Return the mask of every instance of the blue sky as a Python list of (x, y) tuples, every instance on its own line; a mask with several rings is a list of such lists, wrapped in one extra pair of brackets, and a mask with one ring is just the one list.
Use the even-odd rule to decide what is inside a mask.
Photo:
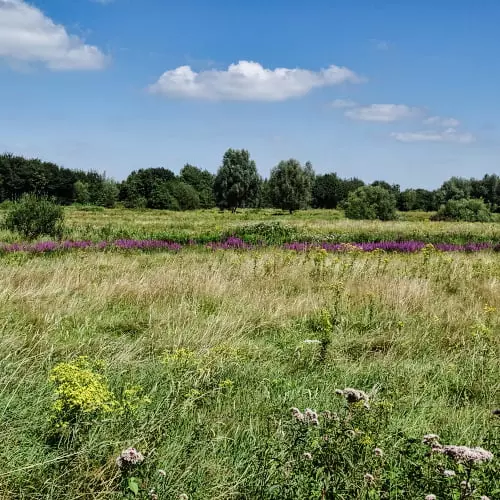
[(96, 169), (121, 180), (133, 169), (160, 165), (178, 171), (187, 161), (215, 172), (227, 147), (249, 149), (263, 176), (279, 161), (291, 157), (312, 162), (318, 173), (335, 171), (344, 176), (356, 176), (368, 181), (383, 179), (406, 186), (435, 187), (452, 175), (479, 176), (500, 171), (499, 87), (500, 3), (496, 0), (355, 0), (255, 0), (251, 2), (220, 0), (184, 0), (180, 2), (138, 0), (0, 0), (0, 150), (54, 161), (69, 168)]

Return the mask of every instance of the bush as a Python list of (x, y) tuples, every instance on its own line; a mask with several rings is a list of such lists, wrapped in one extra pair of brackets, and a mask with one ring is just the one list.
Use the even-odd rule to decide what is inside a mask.
[(396, 199), (394, 195), (386, 189), (379, 186), (363, 186), (350, 193), (344, 208), (346, 217), (352, 219), (365, 219), (370, 220), (374, 219), (387, 220), (392, 220), (396, 219)]
[(55, 237), (60, 237), (63, 230), (64, 213), (63, 208), (48, 198), (40, 198), (31, 194), (26, 194), (9, 210), (6, 216), (4, 225), (6, 229), (18, 232), (31, 239), (44, 235)]
[(446, 204), (441, 206), (437, 213), (431, 217), (431, 220), (440, 221), (456, 221), (479, 222), (488, 222), (492, 221), (492, 215), (489, 208), (482, 199), (460, 199), (458, 200), (449, 200)]

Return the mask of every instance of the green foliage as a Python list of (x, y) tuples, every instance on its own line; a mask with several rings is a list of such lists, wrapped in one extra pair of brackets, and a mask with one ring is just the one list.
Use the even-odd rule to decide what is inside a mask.
[(364, 219), (369, 220), (373, 219), (388, 220), (394, 220), (396, 217), (396, 198), (392, 193), (380, 186), (364, 186), (349, 194), (345, 207), (345, 216), (351, 219)]
[(79, 180), (74, 183), (74, 202), (80, 204), (85, 205), (90, 202), (90, 198), (89, 185), (81, 180)]
[(155, 184), (152, 190), (148, 202), (148, 206), (155, 209), (176, 210), (180, 210), (180, 206), (178, 201), (172, 193), (171, 190), (171, 183), (167, 181)]
[(50, 435), (55, 436), (60, 436), (68, 435), (76, 425), (87, 425), (111, 413), (131, 418), (135, 412), (145, 405), (150, 404), (150, 399), (142, 395), (142, 388), (137, 385), (125, 388), (120, 399), (116, 398), (104, 376), (99, 372), (102, 368), (102, 364), (98, 362), (92, 362), (84, 355), (71, 362), (63, 362), (58, 364), (51, 370), (49, 379), (54, 385), (56, 399), (52, 407)]
[(311, 192), (314, 173), (311, 165), (307, 169), (301, 166), (300, 162), (294, 159), (280, 162), (277, 166), (272, 169), (269, 184), (270, 193), (273, 205), (291, 213), (296, 210), (307, 207), (311, 200)]
[(177, 201), (180, 210), (192, 210), (196, 209), (200, 207), (200, 198), (198, 193), (194, 187), (184, 182), (180, 181), (177, 181), (170, 183), (169, 187), (172, 195)]
[(208, 209), (216, 206), (213, 191), (215, 176), (206, 170), (202, 170), (190, 164), (187, 164), (181, 169), (179, 178), (183, 182), (193, 187), (196, 191), (198, 195), (200, 208)]
[(31, 194), (26, 194), (8, 210), (4, 224), (6, 229), (18, 232), (30, 239), (45, 235), (55, 237), (61, 236), (63, 229), (64, 213), (63, 209), (48, 198), (40, 198)]
[(220, 209), (229, 209), (234, 212), (240, 207), (248, 207), (257, 205), (261, 179), (257, 171), (256, 165), (254, 161), (250, 159), (250, 153), (246, 150), (238, 150), (228, 149), (224, 155), (222, 164), (217, 173), (214, 183), (214, 193), (217, 205)]
[[(137, 200), (146, 199), (148, 207), (155, 208), (152, 206), (157, 204), (157, 199), (162, 197), (157, 192), (158, 186), (175, 180), (175, 174), (171, 171), (162, 167), (156, 168), (141, 169), (137, 171), (133, 171), (121, 185), (119, 199), (127, 204), (130, 203), (135, 204)], [(156, 198), (153, 202), (153, 198)]]
[(364, 185), (364, 183), (360, 180), (355, 178), (349, 179), (342, 179), (334, 173), (330, 173), (328, 174), (320, 175), (315, 178), (312, 190), (312, 205), (316, 208), (324, 208), (329, 209), (336, 208), (346, 200), (349, 193)]
[(108, 208), (113, 208), (118, 200), (119, 194), (119, 188), (116, 182), (110, 179), (104, 179), (96, 196), (96, 204)]
[(292, 226), (278, 222), (265, 223), (251, 224), (238, 227), (230, 231), (223, 235), (222, 239), (231, 236), (236, 236), (249, 243), (265, 243), (271, 245), (294, 241), (300, 238), (300, 234), (297, 229)]
[(292, 408), (292, 420), (285, 419), (279, 431), (255, 447), (253, 465), (255, 470), (261, 471), (263, 477), (256, 476), (254, 481), (247, 485), (246, 493), (248, 498), (277, 499), (326, 499), (349, 498), (355, 499), (406, 498), (424, 498), (428, 493), (440, 498), (479, 498), (480, 493), (491, 493), (498, 467), (488, 464), (458, 463), (440, 453), (431, 453), (431, 447), (402, 433), (391, 442), (385, 440), (384, 431), (393, 410), (391, 404), (381, 401), (368, 406), (360, 402), (351, 402), (337, 412), (327, 410), (320, 413), (307, 409), (303, 412), (296, 408)]
[(480, 199), (450, 199), (446, 204), (441, 206), (436, 215), (431, 218), (433, 220), (479, 222), (492, 222), (492, 215), (488, 206)]
[(50, 162), (43, 162), (38, 159), (29, 159), (4, 153), (0, 158), (0, 201), (17, 199), (27, 193), (53, 198), (62, 204), (69, 204), (75, 201), (75, 194), (74, 189), (75, 183), (79, 181), (88, 185), (90, 196), (90, 202), (93, 203), (93, 195), (104, 180), (103, 176), (93, 171), (86, 172), (67, 169)]

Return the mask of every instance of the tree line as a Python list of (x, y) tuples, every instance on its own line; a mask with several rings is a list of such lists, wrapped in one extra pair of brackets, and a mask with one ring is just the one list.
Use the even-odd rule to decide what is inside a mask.
[(59, 204), (66, 205), (75, 203), (113, 207), (118, 201), (128, 208), (144, 208), (182, 210), (218, 207), (223, 210), (235, 211), (239, 208), (278, 208), (292, 212), (307, 207), (333, 209), (346, 207), (350, 200), (357, 199), (360, 206), (365, 202), (387, 204), (402, 211), (436, 211), (449, 201), (457, 200), (482, 199), (489, 210), (500, 212), (500, 177), (494, 174), (485, 176), (481, 179), (468, 179), (454, 176), (436, 190), (410, 189), (401, 190), (399, 185), (377, 180), (368, 186), (356, 177), (345, 179), (334, 173), (316, 175), (310, 161), (303, 165), (295, 159), (284, 160), (273, 168), (268, 179), (263, 179), (259, 174), (255, 163), (247, 150), (228, 149), (224, 154), (221, 165), (216, 174), (188, 164), (181, 169), (178, 175), (166, 168), (147, 168), (134, 171), (122, 182), (117, 182), (95, 171), (88, 172), (68, 169), (49, 162), (6, 154), (0, 155), (0, 202), (19, 199), (25, 193), (54, 198)]

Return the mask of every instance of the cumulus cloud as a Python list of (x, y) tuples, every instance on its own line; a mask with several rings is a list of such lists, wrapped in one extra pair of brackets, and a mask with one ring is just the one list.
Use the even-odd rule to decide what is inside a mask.
[(358, 104), (354, 101), (350, 99), (336, 99), (331, 103), (331, 107), (338, 109), (352, 108), (358, 106)]
[(415, 107), (411, 107), (401, 104), (373, 104), (369, 105), (356, 107), (345, 112), (345, 116), (355, 120), (379, 122), (383, 122), (387, 123), (405, 119), (413, 118), (417, 116), (421, 115), (421, 110)]
[(315, 88), (331, 86), (347, 82), (358, 83), (363, 80), (349, 68), (332, 65), (328, 68), (317, 71), (284, 68), (268, 69), (256, 62), (243, 60), (231, 65), (225, 70), (208, 70), (197, 72), (193, 71), (190, 66), (183, 66), (165, 72), (158, 81), (149, 87), (150, 92), (173, 98), (183, 98), (217, 100), (272, 101), (283, 101), (291, 98), (304, 96)]
[(445, 130), (435, 131), (405, 132), (395, 132), (390, 135), (398, 141), (407, 143), (414, 142), (446, 142), (464, 144), (469, 144), (475, 142), (475, 138), (471, 133), (465, 132), (461, 133), (454, 128), (449, 128)]
[(68, 34), (64, 26), (55, 23), (38, 9), (22, 0), (0, 0), (0, 57), (9, 61), (34, 62), (41, 63), (53, 70), (94, 70), (103, 68), (106, 64), (107, 58), (97, 47), (86, 44), (79, 37)]
[(445, 118), (438, 116), (433, 116), (424, 120), (424, 125), (440, 126), (438, 127), (453, 128), (457, 127), (460, 125), (460, 121), (454, 118)]

